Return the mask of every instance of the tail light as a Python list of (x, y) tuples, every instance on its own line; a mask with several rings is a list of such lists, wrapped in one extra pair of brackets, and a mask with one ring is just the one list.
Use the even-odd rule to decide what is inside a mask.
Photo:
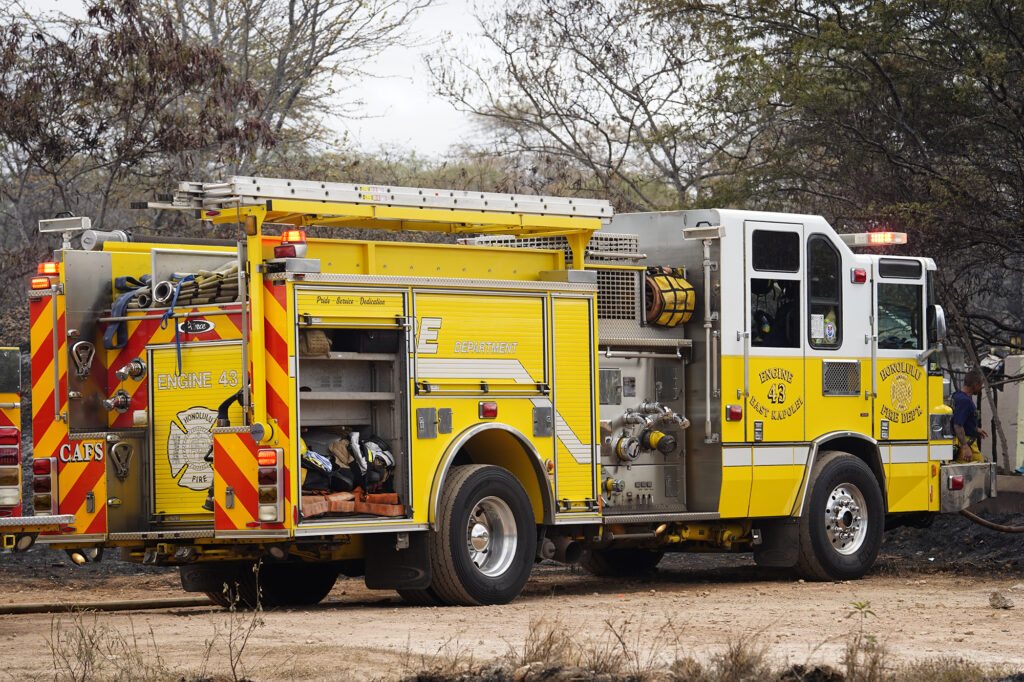
[(282, 243), (274, 248), (274, 254), (275, 258), (305, 258), (307, 250), (306, 236), (304, 230), (285, 230), (282, 234)]
[(41, 457), (33, 460), (33, 507), (35, 514), (40, 515), (57, 514), (57, 492), (55, 484), (55, 476), (57, 472), (56, 457)]
[(53, 285), (50, 277), (33, 277), (30, 282), (30, 288), (34, 290), (43, 290), (48, 289)]
[(260, 522), (280, 522), (283, 517), (283, 486), (284, 482), (283, 469), (283, 450), (279, 448), (260, 448), (257, 452), (258, 518)]
[(55, 262), (42, 262), (37, 267), (37, 274), (47, 276), (57, 276), (59, 273), (59, 265)]
[(21, 503), (20, 443), (20, 430), (14, 426), (0, 427), (0, 507), (20, 507)]

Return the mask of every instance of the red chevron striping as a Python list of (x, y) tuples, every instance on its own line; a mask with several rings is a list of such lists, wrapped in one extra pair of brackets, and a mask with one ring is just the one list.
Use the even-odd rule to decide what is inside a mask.
[(31, 359), (31, 378), (32, 386), (35, 386), (44, 376), (48, 374), (52, 376), (53, 369), (50, 365), (53, 359), (54, 350), (52, 341), (48, 339), (41, 344)]
[(284, 467), (284, 479), (285, 483), (284, 487), (285, 491), (285, 501), (289, 503), (291, 502), (291, 486), (288, 484), (291, 480), (290, 469), (286, 464)]
[(149, 341), (159, 327), (159, 319), (143, 319), (137, 325), (133, 331), (131, 331), (132, 322), (128, 322), (129, 336), (126, 345), (118, 351), (117, 355), (110, 364), (109, 375), (112, 385), (118, 382), (112, 373), (136, 357), (141, 357)]
[(277, 423), (286, 438), (290, 436), (290, 427), (288, 415), (288, 405), (278, 394), (274, 386), (267, 384), (267, 411), (270, 416), (277, 419)]
[[(252, 518), (256, 518), (258, 512), (257, 505), (257, 494), (253, 483), (246, 478), (235, 464), (231, 456), (219, 447), (215, 455), (215, 466), (225, 483), (234, 487), (236, 498), (246, 510), (250, 512)], [(249, 456), (254, 456), (246, 449), (245, 454)]]
[(233, 528), (232, 522), (230, 518), (218, 502), (215, 499), (214, 504), (214, 529), (228, 529)]
[(268, 293), (281, 305), (282, 309), (286, 309), (286, 301), (287, 287), (283, 285), (283, 282), (264, 281), (264, 290)]
[(101, 504), (94, 519), (85, 532), (88, 534), (100, 533), (104, 533), (107, 531), (106, 524), (106, 506)]
[(230, 336), (233, 338), (241, 335), (241, 316), (238, 314), (230, 314), (223, 317), (222, 319), (228, 322), (231, 326), (234, 333), (229, 335), (221, 335), (226, 338)]
[(267, 352), (282, 369), (287, 373), (287, 344), (276, 328), (275, 328), (268, 322), (265, 323), (265, 342)]
[[(85, 500), (86, 493), (94, 488), (103, 474), (105, 468), (103, 460), (98, 462), (92, 461), (87, 465), (70, 490), (58, 504), (62, 512), (75, 514)], [(62, 465), (58, 468), (63, 474), (63, 468), (67, 465)]]
[[(55, 415), (53, 407), (54, 394), (51, 390), (45, 400), (36, 408), (32, 420), (33, 443), (38, 443), (48, 428), (55, 422)], [(48, 454), (38, 456), (52, 456), (53, 452)]]
[(9, 419), (4, 411), (0, 411), (0, 426), (18, 426), (20, 430), (20, 425), (14, 424), (13, 420)]
[(36, 299), (31, 299), (29, 304), (30, 310), (30, 328), (35, 325), (37, 321), (44, 312), (46, 312), (48, 303), (52, 302), (52, 298), (40, 298)]
[(131, 404), (129, 410), (124, 413), (118, 413), (112, 423), (112, 427), (117, 428), (130, 428), (134, 426), (134, 421), (133, 412), (137, 410), (145, 410), (148, 402), (148, 375), (137, 383), (135, 387), (131, 392)]

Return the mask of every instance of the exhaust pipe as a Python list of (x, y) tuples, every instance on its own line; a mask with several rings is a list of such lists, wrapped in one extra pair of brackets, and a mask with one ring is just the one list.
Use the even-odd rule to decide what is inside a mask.
[(553, 539), (555, 547), (555, 552), (553, 558), (556, 561), (569, 564), (578, 562), (582, 556), (583, 548), (582, 544), (572, 538), (564, 536), (560, 536)]

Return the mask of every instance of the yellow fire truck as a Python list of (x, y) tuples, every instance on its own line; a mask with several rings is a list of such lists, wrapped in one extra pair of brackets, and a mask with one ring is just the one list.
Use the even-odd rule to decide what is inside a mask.
[[(173, 195), (137, 208), (188, 211), (222, 232), (237, 225), (238, 241), (133, 238), (125, 231), (93, 231), (85, 217), (42, 221), (41, 231), (62, 234), (63, 245), (30, 283), (35, 514), (75, 517), (38, 540), (92, 559), (101, 547), (119, 547), (124, 560), (180, 566), (183, 589), (208, 593), (217, 603), (312, 604), (327, 594), (339, 574), (362, 575), (370, 588), (395, 589), (411, 602), (476, 605), (508, 602), (519, 593), (537, 559), (580, 560), (595, 573), (625, 575), (652, 569), (666, 551), (751, 551), (762, 565), (793, 567), (813, 579), (860, 577), (873, 564), (886, 523), (919, 522), (995, 494), (993, 464), (953, 464), (950, 420), (933, 354), (944, 336), (942, 310), (933, 300), (930, 259), (857, 254), (821, 217), (719, 210), (614, 215), (605, 201), (233, 176), (221, 183), (182, 183)], [(459, 237), (459, 244), (315, 238), (339, 227), (446, 232)]]

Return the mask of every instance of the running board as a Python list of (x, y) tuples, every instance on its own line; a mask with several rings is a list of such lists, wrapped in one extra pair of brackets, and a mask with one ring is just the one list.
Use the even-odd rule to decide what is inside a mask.
[(703, 521), (716, 520), (722, 518), (718, 512), (683, 512), (681, 513), (666, 513), (606, 515), (602, 517), (602, 521), (605, 525), (618, 524), (634, 524), (641, 523)]

